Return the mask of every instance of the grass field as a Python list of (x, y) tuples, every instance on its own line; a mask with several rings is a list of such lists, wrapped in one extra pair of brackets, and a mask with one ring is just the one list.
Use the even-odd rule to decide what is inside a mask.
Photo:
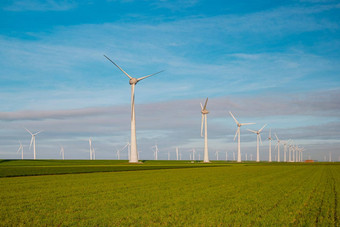
[[(0, 222), (1, 226), (107, 226), (129, 225), (140, 226), (157, 226), (161, 225), (176, 226), (224, 226), (228, 225), (245, 226), (257, 225), (268, 226), (339, 226), (340, 209), (338, 204), (340, 200), (340, 164), (313, 164), (253, 163), (237, 164), (220, 162), (207, 165), (184, 162), (146, 162), (140, 165), (129, 165), (123, 162), (115, 161), (47, 161), (7, 161), (3, 160), (0, 164)], [(72, 173), (93, 172), (95, 173), (15, 177), (8, 176), (19, 176), (24, 169), (34, 175), (59, 173), (61, 169), (67, 170), (73, 166)], [(16, 174), (12, 169), (23, 168)], [(39, 166), (50, 170), (40, 169)]]

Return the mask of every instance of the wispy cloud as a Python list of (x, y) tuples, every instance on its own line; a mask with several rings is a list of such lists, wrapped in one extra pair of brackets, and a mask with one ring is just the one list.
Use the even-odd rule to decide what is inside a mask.
[(64, 0), (60, 1), (48, 0), (12, 0), (14, 1), (10, 1), (9, 0), (10, 4), (2, 8), (5, 10), (10, 11), (64, 11), (69, 10), (76, 7), (77, 5), (74, 1)]

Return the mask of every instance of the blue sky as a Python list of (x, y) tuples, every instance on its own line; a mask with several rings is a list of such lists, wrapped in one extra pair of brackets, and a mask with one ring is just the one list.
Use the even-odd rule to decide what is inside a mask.
[[(30, 137), (23, 127), (33, 130), (46, 130), (37, 139), (38, 158), (60, 158), (58, 144), (65, 146), (65, 158), (88, 158), (87, 138), (92, 137), (97, 151), (97, 158), (114, 158), (114, 147), (123, 147), (129, 137), (130, 89), (127, 78), (102, 55), (106, 54), (131, 75), (138, 77), (165, 69), (163, 73), (140, 82), (136, 88), (137, 137), (142, 159), (152, 159), (151, 145), (158, 143), (163, 158), (178, 145), (189, 158), (188, 151), (194, 147), (201, 153), (204, 141), (200, 137), (200, 114), (199, 103), (209, 96), (208, 115), (210, 156), (213, 160), (215, 150), (232, 153), (236, 148), (233, 138), (236, 128), (232, 119), (228, 114), (229, 109), (242, 121), (254, 121), (258, 124), (250, 128), (256, 129), (267, 123), (263, 138), (267, 137), (269, 127), (284, 140), (292, 139), (306, 149), (306, 154), (320, 160), (331, 152), (337, 161), (340, 154), (338, 148), (340, 144), (340, 50), (340, 5), (339, 1), (315, 0), (287, 1), (136, 1), (132, 0), (92, 1), (51, 1), (28, 0), (24, 1), (1, 1), (0, 6), (0, 158), (17, 158), (16, 150), (20, 139), (25, 145), (25, 157), (30, 158), (33, 153), (28, 148)], [(255, 137), (242, 129), (243, 153), (255, 154)], [(261, 148), (261, 159), (267, 159), (268, 144), (266, 140)]]

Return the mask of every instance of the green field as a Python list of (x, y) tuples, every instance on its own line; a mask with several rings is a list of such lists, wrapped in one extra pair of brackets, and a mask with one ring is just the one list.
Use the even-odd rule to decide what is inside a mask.
[[(54, 161), (50, 160), (34, 161), (1, 160), (0, 165), (0, 226), (110, 226), (127, 225), (140, 226), (227, 226), (259, 226), (339, 226), (340, 210), (339, 206), (340, 196), (340, 164), (244, 163), (240, 164), (220, 162), (207, 165), (185, 161), (145, 162), (139, 165), (131, 165), (124, 161)], [(40, 176), (19, 176), (21, 175), (42, 175)]]

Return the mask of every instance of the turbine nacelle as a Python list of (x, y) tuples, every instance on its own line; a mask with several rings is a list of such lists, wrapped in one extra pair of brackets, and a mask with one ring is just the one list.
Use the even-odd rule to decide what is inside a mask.
[(206, 109), (205, 109), (200, 112), (203, 114), (209, 114), (209, 111)]
[(129, 81), (130, 86), (131, 85), (135, 84), (136, 85), (138, 81), (138, 79), (136, 78), (131, 78)]

